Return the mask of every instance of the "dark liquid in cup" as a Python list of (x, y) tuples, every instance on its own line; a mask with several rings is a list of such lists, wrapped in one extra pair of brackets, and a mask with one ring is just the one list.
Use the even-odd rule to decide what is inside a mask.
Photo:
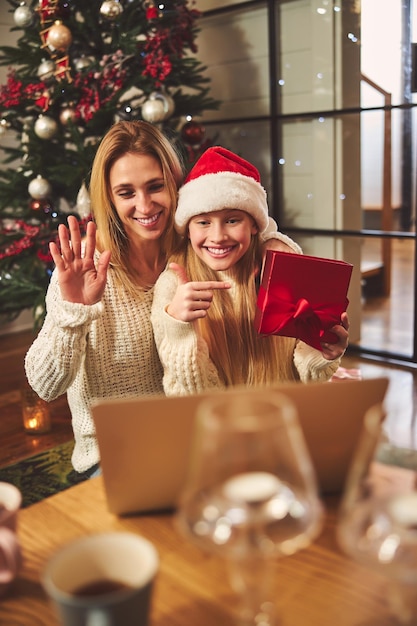
[(119, 591), (131, 589), (131, 587), (125, 583), (118, 581), (107, 579), (103, 579), (84, 584), (74, 590), (73, 590), (72, 594), (76, 596), (94, 596), (105, 595)]

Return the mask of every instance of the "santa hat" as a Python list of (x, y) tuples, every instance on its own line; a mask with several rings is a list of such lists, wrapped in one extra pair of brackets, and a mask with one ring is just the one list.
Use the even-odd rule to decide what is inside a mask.
[(268, 211), (266, 192), (260, 183), (260, 175), (258, 171), (252, 164), (230, 151), (222, 147), (216, 146), (207, 149), (192, 168), (179, 192), (178, 204), (175, 216), (175, 224), (178, 231), (183, 234), (191, 217), (198, 215), (227, 208), (239, 209), (245, 211), (255, 219), (261, 233), (269, 226)]

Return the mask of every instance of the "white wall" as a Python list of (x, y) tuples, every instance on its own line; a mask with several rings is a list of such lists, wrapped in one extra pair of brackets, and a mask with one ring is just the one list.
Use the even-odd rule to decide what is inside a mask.
[[(402, 0), (384, 0), (381, 11), (381, 0), (362, 0), (361, 13), (361, 72), (392, 96), (392, 105), (401, 103), (402, 48), (401, 29)], [(384, 116), (382, 112), (372, 112), (362, 116), (361, 142), (362, 150), (362, 205), (364, 209), (382, 207), (383, 171), (383, 148)], [(401, 203), (401, 113), (393, 111), (392, 119), (392, 207), (399, 207)], [(384, 106), (384, 97), (368, 85), (362, 84), (361, 104), (363, 107)]]
[[(222, 103), (218, 111), (208, 111), (204, 113), (204, 119), (210, 120), (269, 115), (269, 65), (267, 19), (266, 9), (262, 8), (255, 10), (249, 10), (230, 15), (205, 18), (201, 22), (202, 30), (197, 40), (197, 56), (208, 68), (206, 74), (211, 80), (210, 95)], [(199, 1), (198, 7), (207, 3)]]

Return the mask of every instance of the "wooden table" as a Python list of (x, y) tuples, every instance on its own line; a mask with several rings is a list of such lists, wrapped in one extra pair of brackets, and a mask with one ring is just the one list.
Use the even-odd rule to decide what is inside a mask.
[[(47, 559), (61, 546), (78, 537), (95, 532), (114, 530), (129, 531), (139, 533), (153, 542), (158, 550), (161, 562), (154, 593), (150, 626), (234, 626), (232, 615), (235, 598), (227, 582), (224, 564), (221, 559), (204, 553), (181, 537), (174, 528), (172, 515), (167, 513), (138, 515), (120, 518), (108, 512), (101, 477), (84, 482), (20, 511), (18, 530), (24, 552), (25, 562), (23, 570), (6, 597), (0, 600), (0, 624), (6, 626), (56, 626), (58, 622), (40, 584), (40, 578)], [(277, 562), (275, 587), (277, 604), (282, 616), (281, 626), (392, 626), (395, 622), (390, 619), (384, 593), (385, 579), (356, 564), (339, 551), (335, 538), (336, 505), (329, 502), (323, 534), (311, 547)]]

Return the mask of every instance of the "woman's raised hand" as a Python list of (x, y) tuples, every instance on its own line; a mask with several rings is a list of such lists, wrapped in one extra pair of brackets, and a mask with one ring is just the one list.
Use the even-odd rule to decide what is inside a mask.
[(91, 305), (100, 301), (105, 289), (107, 277), (107, 272), (110, 260), (110, 251), (102, 251), (96, 268), (94, 261), (94, 255), (96, 243), (96, 226), (92, 221), (87, 224), (84, 253), (82, 253), (81, 235), (77, 219), (73, 216), (68, 216), (68, 228), (62, 224), (58, 228), (60, 251), (55, 242), (51, 242), (49, 246), (52, 257), (57, 269), (62, 298), (70, 302)]
[(177, 290), (171, 302), (167, 308), (167, 313), (172, 317), (178, 320), (186, 322), (191, 322), (199, 318), (205, 317), (211, 304), (214, 289), (226, 289), (230, 288), (230, 284), (223, 281), (201, 281), (189, 282), (184, 268), (176, 263), (170, 263), (169, 268), (176, 272), (178, 279), (178, 285)]

